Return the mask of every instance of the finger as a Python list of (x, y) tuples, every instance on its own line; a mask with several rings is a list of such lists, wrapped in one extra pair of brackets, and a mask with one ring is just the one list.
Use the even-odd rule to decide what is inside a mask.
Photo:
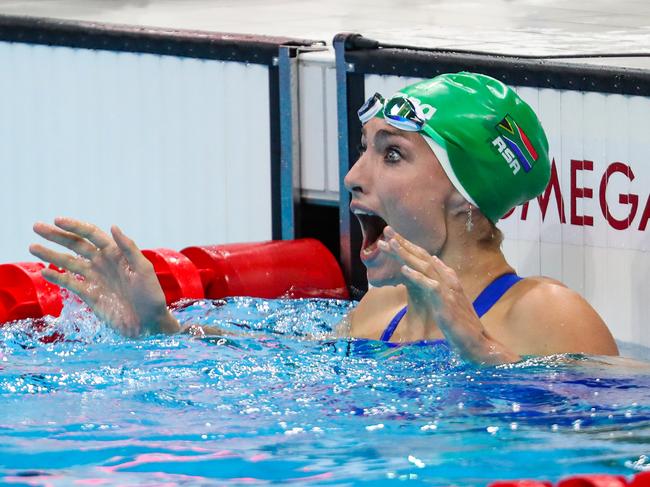
[(29, 248), (30, 253), (42, 260), (79, 275), (86, 276), (89, 267), (87, 261), (81, 258), (58, 252), (52, 250), (39, 244), (32, 244)]
[(58, 272), (53, 269), (46, 268), (41, 271), (41, 275), (48, 281), (76, 294), (78, 296), (89, 306), (93, 306), (93, 300), (87, 289), (88, 285), (85, 281), (81, 281), (71, 274), (67, 272)]
[(42, 222), (38, 222), (33, 226), (33, 230), (42, 237), (52, 242), (63, 246), (88, 259), (92, 258), (96, 253), (98, 249), (86, 240), (72, 233), (63, 230), (54, 226)]
[(395, 239), (393, 238), (387, 241), (379, 240), (376, 245), (383, 251), (388, 254), (393, 258), (397, 260), (402, 264), (407, 264), (423, 272), (426, 263), (425, 259), (422, 259), (410, 252)]
[(110, 236), (94, 225), (89, 223), (65, 217), (59, 217), (54, 220), (55, 225), (61, 229), (82, 237), (88, 240), (101, 250), (111, 245), (113, 241)]
[(126, 236), (118, 226), (112, 226), (111, 231), (112, 235), (118, 247), (126, 259), (130, 267), (135, 270), (142, 269), (144, 265), (148, 265), (149, 261), (144, 256), (133, 240)]
[(435, 265), (437, 258), (426, 253), (417, 252), (411, 252), (406, 245), (402, 245), (397, 239), (391, 238), (388, 243), (379, 242), (378, 244), (381, 249), (385, 251), (385, 247), (389, 247), (392, 255), (402, 263), (415, 270), (436, 280), (440, 280), (441, 276), (438, 271), (440, 269)]
[(402, 274), (410, 281), (418, 286), (418, 287), (425, 288), (438, 292), (440, 286), (440, 282), (436, 280), (431, 278), (424, 274), (412, 268), (407, 265), (402, 265), (401, 270)]
[(390, 227), (386, 227), (385, 233), (390, 236), (389, 245), (400, 258), (413, 269), (440, 280), (446, 280), (453, 277), (453, 270), (446, 265), (437, 256), (429, 254), (426, 250), (403, 237)]
[(431, 257), (431, 256), (426, 250), (410, 241), (405, 238), (398, 233), (391, 227), (387, 226), (384, 230), (385, 235), (389, 239), (395, 239), (403, 247), (409, 252), (410, 252), (421, 259), (425, 260)]

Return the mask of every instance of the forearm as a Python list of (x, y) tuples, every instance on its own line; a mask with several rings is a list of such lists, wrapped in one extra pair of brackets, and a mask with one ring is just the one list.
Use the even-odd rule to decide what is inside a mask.
[(207, 336), (232, 336), (237, 334), (217, 327), (209, 326), (205, 326), (193, 324), (182, 326), (180, 332), (186, 334), (201, 338)]
[(463, 324), (459, 323), (447, 324), (446, 325), (441, 322), (441, 328), (448, 341), (464, 360), (477, 364), (492, 365), (497, 365), (507, 363), (512, 363), (521, 360), (521, 356), (510, 349), (489, 335), (479, 320), (475, 323), (472, 319), (471, 322)]
[(457, 348), (461, 356), (466, 360), (474, 363), (488, 365), (498, 365), (508, 363), (513, 363), (521, 360), (521, 356), (508, 348), (496, 340), (492, 338), (484, 331), (476, 339), (471, 342), (467, 342), (460, 344)]

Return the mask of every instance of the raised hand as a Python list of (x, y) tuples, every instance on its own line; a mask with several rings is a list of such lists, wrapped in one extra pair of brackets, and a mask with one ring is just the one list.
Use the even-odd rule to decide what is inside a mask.
[(402, 263), (401, 270), (409, 297), (409, 303), (414, 313), (425, 318), (429, 322), (438, 326), (448, 340), (464, 358), (472, 361), (486, 363), (499, 363), (515, 361), (520, 357), (491, 338), (487, 333), (463, 289), (461, 282), (453, 269), (445, 265), (438, 257), (430, 255), (426, 250), (409, 241), (387, 226), (384, 231), (386, 241), (379, 240), (378, 244), (381, 250)]
[(135, 337), (143, 334), (174, 333), (179, 331), (179, 325), (166, 306), (164, 294), (154, 272), (152, 264), (146, 259), (135, 243), (116, 226), (112, 227), (110, 236), (94, 225), (69, 218), (56, 218), (53, 225), (38, 222), (34, 226), (34, 231), (43, 238), (73, 251), (76, 255), (55, 251), (38, 244), (31, 245), (29, 251), (37, 257), (67, 271), (63, 273), (47, 268), (42, 271), (44, 278), (78, 295), (94, 312), (99, 318), (126, 336)]

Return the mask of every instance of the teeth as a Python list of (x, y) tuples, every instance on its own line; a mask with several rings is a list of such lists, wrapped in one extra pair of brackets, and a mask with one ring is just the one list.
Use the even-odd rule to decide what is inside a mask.
[(372, 212), (359, 209), (355, 209), (351, 212), (356, 215), (362, 215), (375, 216), (376, 214)]

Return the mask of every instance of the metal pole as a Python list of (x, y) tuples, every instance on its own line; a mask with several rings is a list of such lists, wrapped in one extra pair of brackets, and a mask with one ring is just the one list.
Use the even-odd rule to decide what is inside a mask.
[(341, 264), (352, 298), (359, 299), (367, 289), (367, 284), (365, 268), (360, 261), (358, 250), (361, 241), (360, 228), (352, 219), (349, 207), (349, 198), (347, 190), (344, 185), (344, 177), (356, 160), (357, 154), (350, 151), (351, 147), (355, 147), (360, 140), (361, 128), (356, 116), (356, 110), (364, 101), (364, 74), (354, 73), (354, 66), (348, 63), (345, 56), (347, 44), (352, 36), (356, 39), (359, 35), (339, 34), (334, 39), (334, 45), (336, 60), (337, 102), (339, 170), (340, 180), (339, 189), (340, 193), (339, 204), (340, 248)]
[(281, 209), (281, 238), (285, 240), (295, 238), (296, 232), (297, 211), (299, 200), (299, 156), (300, 152), (299, 139), (297, 91), (297, 48), (290, 46), (280, 46), (279, 51), (278, 65), (279, 73), (279, 87), (281, 164), (280, 179)]

